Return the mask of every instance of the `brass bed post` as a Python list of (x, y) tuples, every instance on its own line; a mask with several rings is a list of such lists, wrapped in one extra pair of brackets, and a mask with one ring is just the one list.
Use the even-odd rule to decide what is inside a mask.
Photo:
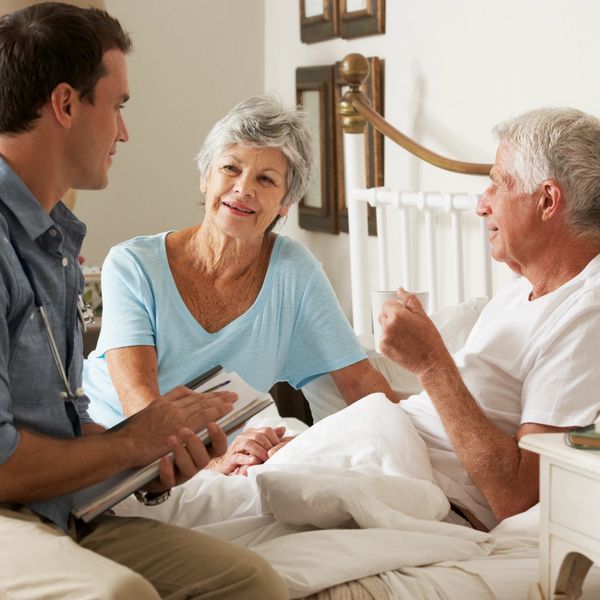
[(350, 88), (343, 96), (339, 103), (338, 110), (341, 117), (342, 130), (346, 133), (363, 133), (365, 129), (366, 123), (365, 117), (357, 110), (354, 104), (354, 98), (361, 99), (368, 107), (368, 101), (360, 91), (360, 87), (363, 81), (368, 77), (369, 71), (369, 64), (365, 57), (359, 54), (350, 54), (345, 57), (342, 62), (340, 71), (344, 79), (348, 84)]
[[(434, 260), (436, 254), (433, 230), (433, 210), (439, 209), (440, 198), (427, 197), (422, 193), (413, 193), (374, 188), (366, 190), (363, 165), (365, 158), (364, 148), (359, 145), (367, 123), (388, 138), (416, 157), (444, 170), (464, 174), (488, 176), (493, 165), (455, 160), (436, 153), (416, 142), (394, 127), (372, 108), (368, 99), (361, 91), (361, 86), (369, 74), (369, 61), (361, 54), (353, 53), (346, 56), (340, 64), (340, 74), (349, 87), (341, 99), (337, 108), (344, 137), (344, 173), (349, 226), (350, 266), (353, 326), (358, 335), (371, 332), (371, 308), (369, 288), (367, 212), (365, 202), (375, 207), (377, 218), (377, 242), (380, 289), (389, 288), (386, 258), (387, 245), (385, 221), (385, 212), (388, 205), (403, 209), (401, 213), (405, 241), (409, 237), (407, 231), (407, 207), (415, 207), (424, 212), (427, 235), (427, 255), (429, 259), (430, 287), (430, 307), (437, 307)], [(455, 241), (457, 270), (461, 274), (458, 279), (459, 301), (464, 297), (462, 242), (460, 235), (460, 212), (474, 209), (477, 199), (475, 195), (452, 196), (448, 195), (446, 211), (451, 213)], [(480, 234), (483, 244), (485, 294), (492, 296), (492, 275), (488, 237), (484, 221), (480, 220)], [(403, 277), (406, 285), (410, 285), (410, 269), (408, 265), (408, 251), (403, 252)]]
[(360, 132), (364, 130), (365, 120), (387, 137), (405, 149), (412, 154), (433, 165), (446, 170), (467, 174), (480, 175), (489, 175), (492, 164), (463, 162), (445, 157), (431, 151), (413, 140), (395, 128), (370, 106), (368, 101), (360, 90), (360, 86), (369, 74), (369, 65), (367, 60), (363, 55), (356, 53), (351, 53), (344, 58), (341, 65), (341, 73), (350, 88), (341, 101), (338, 109), (341, 116), (343, 131), (348, 132)]
[(366, 120), (355, 108), (352, 101), (354, 95), (362, 95), (359, 88), (369, 72), (368, 62), (363, 58), (364, 63), (357, 63), (350, 74), (347, 68), (348, 61), (343, 62), (341, 69), (344, 79), (350, 84), (350, 90), (345, 93), (341, 99), (338, 108), (342, 129), (345, 161), (352, 164), (352, 168), (344, 168), (344, 173), (348, 219), (348, 228), (350, 243), (350, 272), (352, 303), (352, 321), (354, 330), (357, 335), (369, 334), (372, 330), (368, 274), (368, 223), (367, 210), (364, 204), (352, 201), (352, 190), (365, 186), (364, 135)]

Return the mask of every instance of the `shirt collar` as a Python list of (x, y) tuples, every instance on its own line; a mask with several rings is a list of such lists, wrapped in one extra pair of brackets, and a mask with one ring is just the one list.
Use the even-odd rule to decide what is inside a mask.
[(0, 155), (0, 200), (9, 208), (21, 225), (31, 240), (35, 240), (46, 231), (56, 224), (72, 230), (81, 236), (85, 235), (86, 229), (84, 224), (60, 201), (48, 215), (40, 204), (18, 176)]

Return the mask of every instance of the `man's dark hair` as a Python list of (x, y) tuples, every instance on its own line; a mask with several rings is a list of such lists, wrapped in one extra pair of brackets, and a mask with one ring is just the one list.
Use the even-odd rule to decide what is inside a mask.
[(132, 49), (131, 39), (118, 22), (105, 11), (92, 8), (84, 9), (61, 3), (48, 2), (31, 6), (4, 16), (0, 18), (0, 134), (25, 132), (32, 129), (40, 115), (40, 109), (49, 99), (56, 86), (61, 83), (67, 83), (77, 90), (81, 98), (93, 104), (95, 84), (106, 73), (102, 58), (106, 51), (117, 49), (126, 54)]

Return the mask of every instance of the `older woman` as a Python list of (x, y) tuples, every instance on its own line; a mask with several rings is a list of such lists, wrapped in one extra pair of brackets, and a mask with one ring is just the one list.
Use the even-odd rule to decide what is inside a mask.
[[(347, 403), (377, 390), (393, 395), (385, 379), (370, 366), (338, 304), (337, 299), (318, 261), (299, 243), (272, 232), (274, 226), (305, 193), (313, 161), (306, 117), (302, 111), (285, 109), (271, 97), (254, 97), (239, 104), (210, 131), (198, 156), (202, 192), (205, 197), (205, 215), (202, 223), (182, 230), (135, 238), (111, 249), (102, 269), (103, 323), (98, 345), (87, 361), (84, 374), (84, 387), (91, 400), (90, 413), (95, 420), (109, 426), (140, 410), (164, 392), (191, 379), (218, 363), (236, 372), (257, 389), (267, 391), (280, 380), (299, 388), (324, 373), (330, 373)], [(264, 429), (239, 438), (218, 465), (227, 474), (239, 466), (266, 460), (268, 452), (281, 441), (282, 430)]]

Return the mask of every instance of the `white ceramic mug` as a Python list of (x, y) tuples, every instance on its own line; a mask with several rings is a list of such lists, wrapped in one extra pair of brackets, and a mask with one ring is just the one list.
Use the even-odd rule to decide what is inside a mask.
[[(381, 312), (382, 305), (389, 300), (398, 300), (397, 292), (395, 290), (391, 291), (382, 291), (378, 290), (371, 293), (372, 314), (375, 350), (375, 351), (381, 354), (380, 345), (382, 330), (379, 320), (379, 316)], [(429, 291), (410, 291), (409, 293), (417, 297), (422, 305), (425, 312), (428, 312), (429, 306)]]

